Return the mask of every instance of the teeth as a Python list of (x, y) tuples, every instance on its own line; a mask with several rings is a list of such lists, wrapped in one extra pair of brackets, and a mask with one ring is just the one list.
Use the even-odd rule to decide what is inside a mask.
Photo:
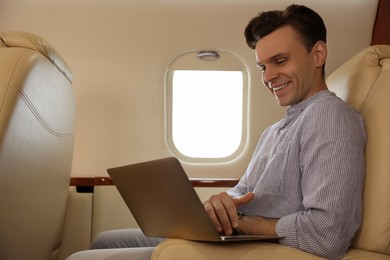
[(280, 90), (284, 88), (289, 84), (287, 83), (278, 87), (276, 87), (275, 86), (274, 91), (276, 91)]

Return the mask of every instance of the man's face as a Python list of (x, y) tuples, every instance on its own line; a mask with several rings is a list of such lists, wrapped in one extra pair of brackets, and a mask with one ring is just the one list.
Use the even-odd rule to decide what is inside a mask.
[(325, 49), (325, 59), (322, 61), (318, 54), (318, 42), (309, 53), (300, 39), (298, 34), (289, 26), (285, 26), (276, 30), (258, 41), (255, 48), (257, 64), (262, 71), (263, 84), (267, 86), (274, 95), (281, 106), (291, 106), (298, 103), (319, 91), (326, 88), (325, 84), (322, 79), (322, 71), (321, 67), (324, 63), (326, 58), (326, 48), (325, 44), (320, 42)]

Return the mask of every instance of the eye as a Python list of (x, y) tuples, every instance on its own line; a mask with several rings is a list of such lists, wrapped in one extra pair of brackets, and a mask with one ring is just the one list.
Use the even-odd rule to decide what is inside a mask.
[(278, 65), (282, 65), (286, 63), (287, 59), (285, 58), (279, 58), (275, 60), (275, 63)]
[(256, 65), (260, 70), (261, 72), (265, 72), (266, 68), (267, 67), (263, 64), (261, 64), (257, 63)]

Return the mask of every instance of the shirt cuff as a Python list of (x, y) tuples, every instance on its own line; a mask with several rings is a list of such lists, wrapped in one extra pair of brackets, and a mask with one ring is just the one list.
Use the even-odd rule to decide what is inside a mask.
[(276, 225), (276, 229), (275, 230), (278, 236), (282, 237), (279, 241), (280, 244), (288, 246), (295, 248), (298, 248), (297, 231), (296, 222), (297, 216), (296, 214), (292, 214), (283, 217), (279, 219)]

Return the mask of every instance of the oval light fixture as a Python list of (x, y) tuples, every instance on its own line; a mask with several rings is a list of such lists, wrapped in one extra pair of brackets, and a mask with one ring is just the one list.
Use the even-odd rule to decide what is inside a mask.
[(204, 61), (214, 61), (218, 59), (219, 58), (219, 54), (217, 52), (213, 51), (201, 51), (196, 54), (197, 58), (198, 58)]

